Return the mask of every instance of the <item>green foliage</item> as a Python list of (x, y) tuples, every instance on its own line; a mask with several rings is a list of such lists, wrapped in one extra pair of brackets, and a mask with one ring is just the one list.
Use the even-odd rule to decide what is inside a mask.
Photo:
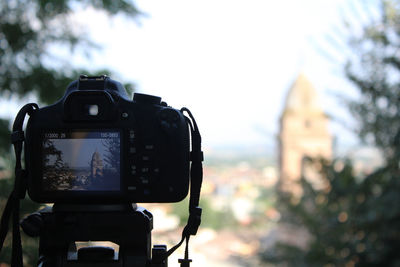
[(208, 199), (203, 199), (200, 204), (203, 210), (202, 219), (202, 227), (215, 229), (216, 230), (223, 229), (232, 228), (238, 225), (230, 207), (225, 207), (221, 209), (216, 209)]
[[(0, 155), (3, 155), (10, 152), (10, 145), (11, 147), (10, 141), (10, 137), (9, 122), (6, 120), (0, 119)], [(1, 167), (5, 167), (0, 165), (0, 169), (1, 171)]]
[[(400, 180), (398, 179), (400, 172), (398, 165), (389, 165), (372, 173), (360, 181), (355, 175), (350, 162), (344, 163), (338, 161), (329, 165), (325, 164), (322, 171), (323, 176), (327, 178), (329, 185), (326, 189), (316, 190), (304, 177), (301, 182), (304, 193), (299, 202), (293, 203), (290, 195), (282, 194), (279, 202), (281, 206), (280, 209), (283, 215), (282, 223), (286, 222), (295, 225), (301, 225), (310, 234), (310, 240), (307, 249), (303, 250), (295, 246), (280, 243), (271, 250), (262, 254), (264, 260), (270, 262), (284, 262), (290, 266), (322, 266), (328, 264), (332, 266), (398, 266), (400, 262), (400, 257), (397, 252), (400, 248), (400, 209), (398, 204), (400, 200)], [(343, 163), (343, 167), (337, 168)]]
[[(38, 258), (38, 240), (27, 236), (23, 233), (21, 233), (24, 257), (26, 260), (24, 261), (25, 265), (23, 266), (36, 266), (35, 264)], [(14, 183), (13, 179), (0, 179), (0, 210), (3, 211), (7, 200), (7, 198), (10, 193)], [(11, 242), (12, 238), (11, 234), (12, 230), (11, 224), (9, 233), (5, 241), (4, 246), (1, 252), (0, 257), (0, 263), (9, 263), (11, 255)], [(20, 210), (20, 214), (21, 218), (22, 218), (35, 211), (39, 208), (39, 205), (27, 199), (21, 201)]]
[[(202, 209), (202, 218), (201, 227), (214, 229), (216, 230), (230, 228), (237, 226), (237, 221), (236, 221), (232, 212), (229, 208), (217, 209), (211, 204), (209, 199), (203, 197), (200, 201), (200, 206)], [(185, 200), (177, 203), (174, 203), (172, 207), (173, 208), (172, 213), (178, 216), (180, 220), (180, 225), (184, 226), (187, 222), (189, 214), (188, 215), (188, 210), (189, 202), (187, 197)]]
[(251, 214), (252, 222), (251, 227), (255, 227), (256, 228), (261, 227), (265, 227), (267, 223), (275, 223), (275, 218), (271, 217), (266, 220), (265, 215), (266, 217), (266, 212), (270, 210), (274, 210), (275, 212), (275, 208), (277, 204), (276, 193), (273, 187), (269, 188), (260, 188), (260, 193), (258, 197), (254, 200), (254, 208)]
[[(72, 1), (68, 0), (46, 1), (36, 0), (38, 1), (0, 1), (0, 8), (0, 82), (0, 96), (7, 96), (13, 94), (24, 96), (29, 93), (35, 93), (41, 102), (52, 103), (62, 96), (67, 85), (81, 73), (89, 73), (88, 71), (75, 69), (55, 58), (49, 52), (49, 47), (57, 45), (66, 49), (69, 47), (72, 51), (77, 48), (85, 50), (89, 54), (90, 49), (95, 48), (95, 44), (88, 40), (85, 33), (78, 30), (69, 23), (69, 17), (76, 9), (84, 9), (90, 6), (104, 11), (111, 15), (123, 14), (131, 18), (137, 17), (140, 13), (132, 3), (127, 1), (88, 0), (84, 1)], [(45, 60), (57, 63), (58, 68), (50, 67), (44, 64)]]
[(346, 70), (347, 77), (352, 81), (360, 93), (360, 99), (349, 101), (349, 108), (355, 118), (359, 123), (359, 133), (363, 140), (379, 147), (383, 150), (386, 157), (390, 158), (397, 152), (393, 151), (398, 148), (391, 145), (400, 142), (395, 138), (399, 139), (396, 135), (400, 126), (400, 107), (398, 104), (400, 96), (400, 60), (397, 53), (400, 45), (400, 33), (398, 27), (400, 20), (400, 1), (391, 0), (389, 1), (382, 1), (382, 9), (381, 19), (370, 25), (365, 28), (364, 35), (351, 41), (355, 59), (348, 63)]

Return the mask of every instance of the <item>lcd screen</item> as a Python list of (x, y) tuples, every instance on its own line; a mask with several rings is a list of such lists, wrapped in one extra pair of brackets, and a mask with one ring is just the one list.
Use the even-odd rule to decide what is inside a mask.
[(120, 165), (121, 145), (120, 131), (74, 131), (72, 132), (48, 132), (44, 133), (42, 146), (43, 164), (43, 172), (42, 189), (45, 191), (119, 191), (121, 186), (121, 169)]

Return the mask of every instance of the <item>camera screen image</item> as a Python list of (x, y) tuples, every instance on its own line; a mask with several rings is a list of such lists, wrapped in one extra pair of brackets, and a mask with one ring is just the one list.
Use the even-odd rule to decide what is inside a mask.
[(121, 140), (119, 131), (83, 131), (61, 132), (50, 132), (44, 133), (42, 146), (43, 164), (42, 189), (45, 191), (119, 191), (121, 186), (121, 175), (120, 158), (121, 150), (120, 146)]

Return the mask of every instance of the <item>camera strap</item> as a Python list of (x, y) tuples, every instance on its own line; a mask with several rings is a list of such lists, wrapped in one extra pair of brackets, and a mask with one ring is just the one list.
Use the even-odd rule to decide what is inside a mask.
[(23, 267), (22, 253), (22, 249), (19, 224), (20, 200), (24, 198), (27, 186), (26, 173), (24, 169), (22, 169), (21, 160), (24, 138), (23, 124), (27, 114), (31, 115), (35, 110), (39, 108), (37, 104), (32, 103), (24, 105), (17, 115), (12, 128), (11, 141), (14, 147), (16, 159), (15, 170), (15, 178), (14, 187), (8, 199), (1, 218), (0, 225), (0, 253), (1, 251), (7, 234), (9, 229), (9, 222), (12, 215), (12, 250), (11, 267)]
[(199, 206), (201, 186), (202, 184), (203, 174), (202, 163), (204, 159), (203, 153), (201, 149), (201, 136), (196, 122), (190, 110), (185, 107), (181, 109), (182, 113), (186, 112), (188, 114), (189, 118), (185, 116), (191, 132), (191, 148), (190, 159), (191, 163), (190, 178), (191, 176), (190, 183), (189, 210), (189, 216), (188, 221), (182, 232), (182, 237), (180, 242), (165, 253), (162, 260), (167, 259), (174, 251), (180, 247), (186, 239), (185, 258), (178, 260), (182, 267), (189, 267), (192, 260), (189, 257), (189, 253), (188, 249), (190, 236), (197, 233), (201, 220), (202, 209)]

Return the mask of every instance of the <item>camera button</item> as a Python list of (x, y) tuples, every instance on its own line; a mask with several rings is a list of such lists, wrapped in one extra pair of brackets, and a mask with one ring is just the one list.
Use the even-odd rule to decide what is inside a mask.
[(131, 173), (132, 175), (136, 175), (137, 173), (137, 169), (136, 165), (131, 165)]
[(146, 162), (150, 161), (150, 156), (148, 155), (143, 155), (142, 158), (142, 160)]
[(149, 178), (146, 176), (142, 176), (139, 178), (141, 183), (145, 185), (148, 185), (150, 182)]
[(160, 168), (156, 167), (155, 167), (152, 172), (155, 178), (156, 176), (158, 179), (160, 172)]
[(133, 130), (129, 130), (128, 134), (129, 140), (129, 141), (131, 144), (135, 142), (135, 136), (136, 138), (135, 131)]
[(141, 169), (141, 173), (146, 174), (150, 172), (150, 168), (148, 167), (144, 167)]
[(145, 149), (150, 151), (153, 150), (154, 150), (155, 146), (152, 144), (147, 144), (146, 146), (145, 144)]

